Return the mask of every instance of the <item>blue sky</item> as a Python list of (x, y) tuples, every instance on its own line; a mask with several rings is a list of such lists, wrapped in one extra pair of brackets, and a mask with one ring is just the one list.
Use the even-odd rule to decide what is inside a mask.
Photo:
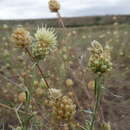
[[(62, 7), (60, 11), (62, 16), (68, 17), (77, 16), (88, 16), (93, 15), (120, 14), (130, 14), (130, 0), (59, 0), (61, 4), (61, 8)], [(0, 0), (0, 19), (20, 19), (39, 18), (47, 18), (56, 17), (56, 15), (55, 13), (51, 13), (48, 8), (48, 0)]]

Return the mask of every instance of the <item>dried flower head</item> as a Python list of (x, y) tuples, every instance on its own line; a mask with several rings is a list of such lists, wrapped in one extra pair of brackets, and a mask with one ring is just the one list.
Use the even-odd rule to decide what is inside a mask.
[(62, 93), (60, 89), (50, 88), (49, 90), (50, 98), (56, 99), (62, 96)]
[(32, 38), (30, 34), (30, 32), (29, 32), (25, 29), (22, 27), (18, 27), (17, 29), (16, 27), (16, 31), (15, 29), (11, 36), (11, 41), (16, 44), (16, 45), (20, 47), (24, 47), (31, 43), (32, 42)]
[(55, 39), (57, 39), (56, 35), (54, 31), (56, 31), (52, 28), (48, 28), (45, 26), (46, 27), (38, 28), (38, 29), (36, 33), (35, 32), (36, 43), (35, 41), (32, 45), (32, 52), (34, 56), (34, 58), (38, 59), (41, 60), (39, 59), (45, 58), (46, 54), (47, 56), (48, 54), (56, 49), (57, 40)]
[(58, 11), (60, 8), (60, 3), (56, 0), (51, 0), (47, 3), (49, 4), (49, 8), (51, 12), (58, 12)]
[(56, 119), (58, 121), (69, 121), (73, 119), (76, 112), (76, 106), (73, 102), (71, 98), (67, 96), (61, 96), (63, 97), (56, 99), (58, 100), (53, 100), (52, 107), (51, 105), (52, 109), (52, 113), (55, 120)]
[(95, 41), (93, 41), (90, 48), (89, 49), (90, 53), (91, 51), (91, 55), (89, 59), (89, 63), (88, 64), (91, 69), (94, 73), (102, 74), (106, 72), (111, 70), (112, 69), (112, 65), (110, 51), (110, 47), (108, 46), (107, 45), (104, 49), (102, 46), (99, 42)]

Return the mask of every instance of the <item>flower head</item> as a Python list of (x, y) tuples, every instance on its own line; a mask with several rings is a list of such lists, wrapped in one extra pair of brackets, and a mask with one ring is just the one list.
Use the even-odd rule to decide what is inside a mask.
[(57, 38), (53, 28), (41, 27), (43, 28), (38, 28), (37, 33), (36, 31), (35, 36), (36, 42), (32, 44), (32, 52), (35, 58), (38, 59), (45, 58), (46, 54), (47, 56), (48, 54), (56, 49), (57, 40), (56, 40)]
[(107, 45), (104, 49), (102, 46), (99, 42), (95, 41), (93, 41), (90, 48), (89, 49), (90, 53), (91, 51), (91, 55), (89, 59), (89, 63), (88, 64), (91, 69), (94, 73), (102, 74), (106, 72), (111, 70), (112, 69), (112, 65), (110, 53), (110, 47), (108, 46)]
[(29, 32), (25, 29), (23, 27), (20, 27), (16, 28), (16, 30), (12, 33), (11, 37), (11, 41), (16, 44), (16, 45), (20, 47), (24, 47), (31, 43), (32, 42), (32, 38), (30, 34), (30, 32)]
[(51, 12), (58, 12), (58, 11), (60, 8), (60, 3), (56, 0), (51, 0), (47, 3), (49, 4), (49, 8)]
[(51, 108), (52, 106), (52, 112), (53, 118), (57, 121), (70, 121), (74, 118), (76, 111), (76, 106), (73, 102), (71, 98), (67, 96), (63, 96), (61, 97), (56, 100), (51, 101), (52, 103)]

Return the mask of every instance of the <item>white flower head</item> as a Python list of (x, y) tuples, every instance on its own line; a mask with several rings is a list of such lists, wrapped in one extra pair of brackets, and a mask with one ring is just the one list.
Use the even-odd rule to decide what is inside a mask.
[(56, 38), (57, 39), (56, 35), (55, 30), (54, 28), (47, 28), (46, 24), (44, 27), (40, 28), (38, 27), (36, 34), (35, 32), (35, 37), (37, 41), (43, 41), (48, 44), (56, 44), (57, 42)]
[(47, 56), (48, 54), (56, 49), (57, 41), (57, 39), (55, 31), (53, 28), (48, 28), (45, 26), (41, 28), (38, 27), (37, 32), (36, 30), (35, 37), (36, 41), (37, 42), (33, 43), (32, 48), (32, 52), (35, 58), (38, 59), (45, 58), (46, 54)]

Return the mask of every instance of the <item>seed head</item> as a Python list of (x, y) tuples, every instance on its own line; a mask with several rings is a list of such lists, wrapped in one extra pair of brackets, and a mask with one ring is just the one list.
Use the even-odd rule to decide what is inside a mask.
[(63, 97), (56, 99), (58, 100), (53, 101), (52, 109), (52, 113), (55, 120), (56, 119), (58, 121), (71, 121), (73, 119), (76, 112), (76, 106), (73, 102), (72, 99), (67, 96), (63, 96)]
[(29, 32), (25, 29), (22, 27), (18, 27), (17, 29), (16, 27), (16, 31), (15, 29), (11, 36), (11, 41), (16, 44), (16, 45), (20, 47), (24, 47), (31, 43), (32, 42), (32, 38), (30, 34), (30, 32)]
[(35, 58), (41, 60), (39, 59), (45, 58), (46, 54), (47, 56), (48, 54), (56, 49), (57, 40), (56, 40), (57, 38), (53, 28), (48, 28), (47, 30), (47, 27), (41, 27), (43, 28), (38, 28), (37, 33), (36, 31), (35, 36), (36, 42), (32, 44), (32, 52)]
[(94, 73), (102, 74), (106, 72), (111, 70), (112, 69), (112, 65), (110, 53), (110, 47), (108, 46), (107, 45), (104, 49), (102, 46), (99, 42), (95, 41), (93, 41), (90, 48), (89, 49), (90, 53), (91, 51), (91, 56), (90, 56), (88, 65)]
[(58, 11), (60, 8), (60, 3), (56, 0), (51, 0), (47, 3), (49, 4), (49, 8), (51, 12), (58, 12)]

